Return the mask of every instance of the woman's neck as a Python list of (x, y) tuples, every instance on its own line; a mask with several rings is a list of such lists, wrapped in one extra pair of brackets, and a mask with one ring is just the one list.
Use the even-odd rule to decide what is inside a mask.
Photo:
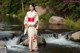
[(31, 10), (32, 13), (34, 10)]

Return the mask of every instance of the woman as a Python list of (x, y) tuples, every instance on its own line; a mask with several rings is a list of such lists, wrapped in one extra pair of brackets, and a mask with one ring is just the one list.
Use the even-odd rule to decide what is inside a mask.
[(25, 35), (27, 30), (28, 32), (29, 43), (29, 47), (30, 51), (34, 51), (32, 50), (37, 51), (38, 50), (37, 37), (36, 39), (37, 34), (38, 24), (39, 20), (38, 15), (35, 9), (35, 7), (33, 3), (32, 2), (29, 6), (30, 11), (26, 13), (26, 15), (24, 21), (25, 31), (24, 29), (24, 33)]

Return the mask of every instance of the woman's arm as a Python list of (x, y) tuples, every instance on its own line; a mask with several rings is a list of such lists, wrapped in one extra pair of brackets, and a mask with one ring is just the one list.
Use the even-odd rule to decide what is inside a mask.
[(38, 28), (39, 20), (38, 13), (35, 17), (35, 21), (34, 21), (33, 25)]

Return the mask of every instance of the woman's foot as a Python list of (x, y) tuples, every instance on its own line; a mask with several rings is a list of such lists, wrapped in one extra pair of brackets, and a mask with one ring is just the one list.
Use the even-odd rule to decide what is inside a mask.
[(30, 49), (31, 52), (35, 50), (31, 49)]

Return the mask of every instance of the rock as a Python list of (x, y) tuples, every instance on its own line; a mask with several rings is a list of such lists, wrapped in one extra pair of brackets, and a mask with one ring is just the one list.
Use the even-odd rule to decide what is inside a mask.
[(26, 39), (24, 41), (19, 44), (28, 45), (28, 41), (30, 40)]
[(70, 38), (72, 40), (76, 41), (80, 41), (80, 31), (73, 33)]
[(42, 44), (46, 43), (46, 42), (43, 36), (37, 36), (37, 38), (38, 44)]
[(65, 19), (61, 17), (56, 16), (52, 16), (49, 20), (49, 23), (52, 24), (64, 24), (64, 21)]
[(36, 7), (36, 11), (37, 11), (39, 16), (45, 13), (46, 11), (46, 9), (45, 9), (40, 6), (36, 6), (35, 9)]
[[(45, 39), (41, 36), (37, 36), (37, 39), (38, 45), (46, 44), (46, 43)], [(22, 42), (21, 43), (21, 44), (26, 45), (28, 45), (28, 39), (27, 39)]]
[(9, 16), (11, 14), (6, 14), (6, 16)]
[(6, 47), (5, 46), (5, 42), (1, 41), (0, 42), (0, 48)]
[(12, 17), (15, 18), (18, 16), (14, 14), (13, 13)]

